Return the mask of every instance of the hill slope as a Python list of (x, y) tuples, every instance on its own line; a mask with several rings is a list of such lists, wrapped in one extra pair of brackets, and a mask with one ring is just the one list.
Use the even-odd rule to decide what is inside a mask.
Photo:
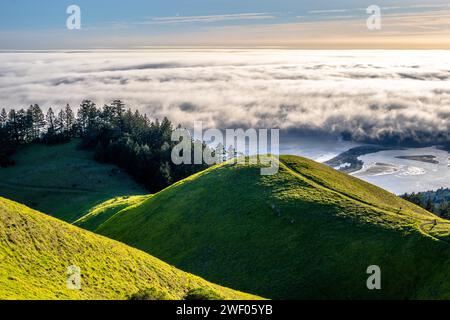
[[(251, 299), (255, 297), (212, 284), (200, 278), (179, 270), (145, 253), (122, 244), (77, 228), (6, 199), (0, 197), (0, 299), (123, 299), (139, 291), (151, 288), (171, 299), (182, 299), (189, 290), (201, 288), (227, 299)], [(66, 270), (70, 265), (76, 265), (81, 269), (82, 279), (82, 290), (69, 290), (66, 286)]]
[[(437, 218), (428, 212), (372, 185), (319, 164), (299, 157), (285, 156), (281, 158), (279, 174), (261, 177), (259, 167), (225, 164), (211, 168), (173, 185), (141, 203), (122, 210), (103, 222), (95, 231), (148, 252), (183, 269), (213, 281), (244, 291), (272, 298), (450, 298), (450, 268), (449, 225), (439, 224), (435, 226), (431, 224)], [(382, 290), (369, 291), (366, 286), (367, 268), (371, 265), (379, 265), (382, 271)]]
[(129, 196), (117, 197), (106, 201), (92, 208), (84, 215), (79, 219), (73, 223), (73, 224), (85, 229), (90, 230), (95, 230), (102, 224), (110, 218), (121, 211), (129, 208), (132, 206), (138, 205), (153, 195), (143, 195), (141, 196)]
[(14, 156), (15, 166), (7, 168), (0, 168), (0, 196), (22, 203), (32, 208), (51, 215), (71, 223), (85, 214), (93, 207), (113, 197), (146, 194), (145, 190), (113, 165), (101, 164), (94, 160), (92, 152), (77, 149), (80, 140), (74, 139), (71, 143), (53, 146), (39, 145), (30, 145), (25, 147)]

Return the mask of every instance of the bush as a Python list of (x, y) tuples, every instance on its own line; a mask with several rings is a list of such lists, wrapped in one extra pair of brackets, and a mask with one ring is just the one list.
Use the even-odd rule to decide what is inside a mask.
[(224, 298), (216, 293), (214, 291), (201, 288), (197, 288), (195, 289), (191, 289), (186, 295), (184, 299), (187, 300), (223, 300)]
[(167, 293), (152, 287), (147, 289), (141, 290), (134, 294), (129, 297), (129, 300), (170, 300), (170, 296)]

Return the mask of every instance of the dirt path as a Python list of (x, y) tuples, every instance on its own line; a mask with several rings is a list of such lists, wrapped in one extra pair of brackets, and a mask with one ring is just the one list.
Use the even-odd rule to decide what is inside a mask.
[[(450, 225), (450, 222), (445, 222), (434, 221), (430, 222), (426, 222), (420, 225), (419, 227), (422, 232), (440, 241), (446, 242), (450, 244), (450, 242), (446, 240), (440, 239), (435, 236), (433, 236), (430, 234), (429, 233), (435, 226), (440, 225)], [(432, 225), (433, 227), (428, 231), (427, 231), (423, 228), (428, 225)]]

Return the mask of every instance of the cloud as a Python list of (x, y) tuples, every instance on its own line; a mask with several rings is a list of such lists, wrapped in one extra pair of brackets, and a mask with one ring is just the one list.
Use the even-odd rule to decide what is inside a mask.
[[(407, 12), (413, 9), (417, 10), (418, 9), (430, 11), (439, 10), (444, 10), (450, 8), (450, 4), (418, 4), (414, 5), (392, 6), (381, 6), (380, 9), (385, 12), (394, 11), (400, 11)], [(360, 8), (341, 8), (321, 10), (308, 10), (308, 14), (314, 15), (317, 14), (321, 15), (352, 12), (360, 12), (366, 13), (367, 8), (363, 8), (359, 7)]]
[(275, 19), (275, 16), (268, 13), (242, 13), (238, 14), (230, 14), (214, 15), (192, 16), (182, 16), (162, 17), (158, 17), (154, 18), (149, 21), (140, 23), (143, 24), (169, 24), (192, 23), (208, 23), (229, 21), (244, 20), (256, 20)]
[(331, 9), (327, 10), (311, 10), (307, 12), (310, 14), (321, 14), (338, 13), (343, 13), (351, 11), (354, 11), (351, 9)]
[(26, 107), (33, 103), (55, 108), (69, 103), (74, 107), (86, 98), (93, 99), (99, 106), (119, 98), (153, 118), (169, 117), (176, 123), (192, 128), (193, 121), (203, 121), (206, 127), (230, 128), (243, 127), (276, 128), (343, 135), (357, 141), (373, 141), (395, 143), (434, 143), (450, 141), (450, 62), (447, 51), (330, 51), (201, 49), (165, 49), (160, 50), (65, 52), (0, 53), (0, 107)]

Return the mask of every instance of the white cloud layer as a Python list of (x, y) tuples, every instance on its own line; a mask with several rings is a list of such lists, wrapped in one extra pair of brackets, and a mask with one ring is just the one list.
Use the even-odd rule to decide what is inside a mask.
[(247, 20), (256, 20), (273, 19), (276, 17), (267, 13), (243, 13), (239, 14), (233, 14), (215, 15), (193, 16), (183, 16), (161, 17), (157, 17), (152, 19), (151, 21), (145, 22), (142, 24), (169, 24), (192, 23), (198, 22), (203, 23), (209, 23), (226, 21)]
[(445, 51), (307, 51), (285, 50), (152, 50), (151, 51), (4, 53), (0, 53), (0, 107), (25, 107), (35, 102), (44, 107), (58, 107), (69, 103), (75, 107), (82, 99), (89, 98), (101, 105), (119, 97), (133, 108), (137, 108), (153, 118), (167, 116), (175, 122), (191, 127), (194, 121), (202, 120), (210, 127), (228, 128), (243, 127), (258, 127), (308, 130), (338, 134), (350, 133), (353, 139), (360, 141), (368, 140), (430, 142), (450, 141), (450, 54)]

